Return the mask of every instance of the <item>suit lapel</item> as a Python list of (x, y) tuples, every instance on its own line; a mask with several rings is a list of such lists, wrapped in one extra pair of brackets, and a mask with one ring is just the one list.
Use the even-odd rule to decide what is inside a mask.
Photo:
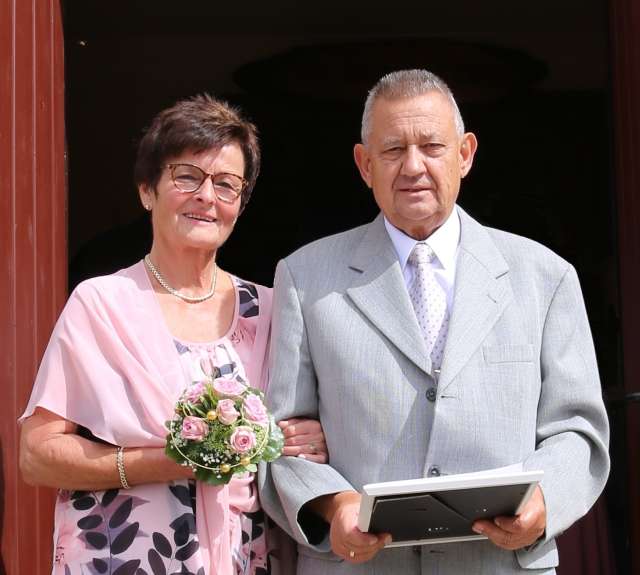
[(461, 223), (461, 237), (457, 265), (453, 308), (450, 321), (439, 381), (439, 388), (442, 392), (452, 381), (482, 343), (512, 298), (512, 293), (508, 276), (508, 266), (486, 230), (459, 208)]
[(347, 292), (356, 307), (405, 355), (421, 369), (427, 373), (431, 372), (431, 362), (427, 356), (425, 344), (408, 295), (400, 265), (393, 245), (384, 226), (383, 216), (379, 215), (369, 226), (352, 259), (351, 268), (361, 272)]

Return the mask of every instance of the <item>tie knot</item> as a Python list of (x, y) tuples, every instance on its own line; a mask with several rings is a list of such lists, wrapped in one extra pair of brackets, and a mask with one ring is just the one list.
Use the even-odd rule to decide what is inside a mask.
[(414, 265), (418, 265), (432, 262), (435, 257), (435, 254), (431, 247), (427, 244), (422, 242), (415, 243), (415, 245), (409, 257), (409, 261)]

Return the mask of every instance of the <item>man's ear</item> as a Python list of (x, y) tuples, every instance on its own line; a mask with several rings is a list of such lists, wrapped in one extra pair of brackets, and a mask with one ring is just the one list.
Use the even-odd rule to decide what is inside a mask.
[(463, 135), (460, 147), (460, 161), (461, 177), (465, 177), (469, 172), (472, 166), (475, 154), (478, 146), (478, 142), (476, 137), (473, 133), (469, 132)]
[(371, 166), (369, 153), (366, 147), (363, 144), (359, 143), (354, 146), (354, 159), (362, 178), (370, 189), (372, 187), (371, 183), (372, 179), (370, 166)]

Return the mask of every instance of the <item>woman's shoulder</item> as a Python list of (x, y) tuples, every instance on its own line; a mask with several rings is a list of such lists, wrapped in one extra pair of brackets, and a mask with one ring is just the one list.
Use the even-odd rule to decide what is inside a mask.
[(251, 289), (255, 291), (268, 292), (270, 293), (272, 291), (272, 287), (266, 286), (240, 277), (232, 273), (229, 273), (232, 279), (238, 287), (244, 286), (248, 286), (248, 289)]
[(70, 299), (90, 300), (95, 301), (96, 299), (104, 301), (113, 299), (117, 300), (125, 294), (129, 294), (143, 290), (148, 280), (145, 274), (144, 267), (141, 261), (129, 267), (121, 269), (111, 274), (93, 277), (83, 281), (76, 286), (70, 296)]

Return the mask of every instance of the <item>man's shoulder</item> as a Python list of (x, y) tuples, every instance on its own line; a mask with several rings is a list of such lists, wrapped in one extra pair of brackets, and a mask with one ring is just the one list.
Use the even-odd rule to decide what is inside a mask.
[(372, 224), (365, 224), (360, 226), (315, 240), (299, 248), (285, 258), (284, 258), (288, 265), (296, 267), (300, 265), (317, 265), (317, 263), (326, 260), (330, 260), (334, 263), (344, 259), (351, 259), (354, 247), (360, 244), (368, 228)]
[(532, 239), (496, 228), (484, 227), (490, 236), (507, 263), (511, 271), (522, 270), (535, 270), (549, 276), (562, 276), (572, 266), (569, 262), (546, 246)]

